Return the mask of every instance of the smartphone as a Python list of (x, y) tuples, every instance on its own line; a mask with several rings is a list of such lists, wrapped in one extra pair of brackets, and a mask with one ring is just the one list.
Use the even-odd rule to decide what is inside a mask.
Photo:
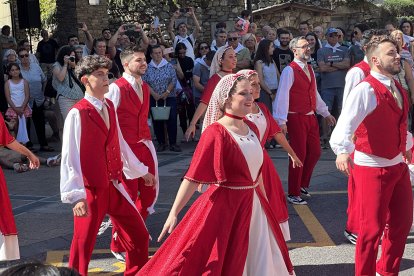
[(180, 13), (187, 13), (191, 10), (189, 8), (180, 8)]
[(163, 52), (164, 55), (166, 55), (174, 52), (174, 48), (172, 47), (168, 48), (165, 48)]
[(127, 31), (135, 31), (136, 29), (136, 25), (134, 24), (128, 24), (124, 26), (124, 30)]
[(159, 20), (158, 16), (155, 16), (153, 25), (154, 27), (154, 29), (158, 29), (159, 25)]

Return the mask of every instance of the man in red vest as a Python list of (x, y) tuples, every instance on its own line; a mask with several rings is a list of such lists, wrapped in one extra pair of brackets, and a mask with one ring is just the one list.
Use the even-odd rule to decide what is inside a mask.
[[(148, 167), (149, 173), (156, 176), (156, 186), (145, 186), (145, 179), (141, 178), (128, 180), (124, 175), (123, 180), (126, 189), (134, 202), (142, 217), (145, 221), (149, 214), (154, 213), (154, 205), (159, 191), (158, 176), (158, 163), (155, 149), (151, 139), (150, 130), (148, 124), (150, 89), (147, 83), (143, 82), (141, 78), (147, 69), (147, 65), (145, 55), (145, 51), (137, 47), (128, 47), (120, 53), (120, 58), (124, 68), (123, 76), (110, 85), (109, 93), (105, 96), (113, 102), (116, 110), (122, 135), (129, 147), (130, 152)], [(112, 238), (111, 250), (116, 258), (122, 261), (124, 249), (118, 239)], [(113, 229), (113, 236), (116, 236), (116, 225)]]
[(297, 37), (292, 39), (289, 45), (290, 49), (294, 52), (294, 60), (282, 72), (279, 86), (275, 101), (273, 103), (273, 115), (279, 124), (284, 133), (289, 133), (289, 141), (292, 148), (303, 163), (303, 167), (297, 167), (293, 168), (291, 160), (289, 163), (288, 190), (288, 201), (293, 204), (308, 204), (305, 200), (301, 198), (301, 195), (307, 198), (311, 197), (308, 190), (312, 173), (315, 166), (321, 154), (319, 135), (319, 128), (315, 112), (322, 115), (327, 120), (328, 124), (333, 126), (336, 122), (334, 117), (329, 113), (328, 108), (321, 98), (317, 91), (315, 77), (312, 67), (307, 63), (310, 59), (310, 47), (305, 37)]
[(78, 270), (81, 275), (87, 275), (89, 263), (96, 239), (97, 232), (105, 214), (109, 214), (119, 230), (118, 235), (120, 241), (126, 250), (126, 266), (125, 275), (136, 275), (138, 271), (148, 260), (148, 253), (149, 235), (144, 222), (122, 183), (122, 172), (129, 178), (144, 177), (147, 185), (154, 186), (154, 176), (148, 173), (148, 168), (134, 156), (125, 151), (127, 144), (122, 138), (113, 104), (110, 100), (105, 100), (104, 95), (109, 89), (108, 69), (111, 62), (104, 57), (92, 56), (85, 56), (76, 67), (76, 74), (86, 88), (85, 98), (79, 101), (70, 111), (65, 121), (63, 136), (62, 149), (61, 177), (60, 184), (62, 202), (73, 204), (74, 224), (74, 233), (70, 253), (69, 266)]
[[(400, 58), (396, 42), (387, 38), (379, 40), (371, 40), (366, 47), (366, 55), (371, 68), (370, 75), (352, 90), (348, 97), (337, 125), (332, 134), (330, 142), (333, 150), (337, 155), (336, 165), (339, 170), (349, 175), (349, 167), (353, 165), (352, 173), (360, 200), (360, 223), (355, 256), (355, 275), (398, 275), (405, 244), (413, 219), (413, 200), (408, 168), (404, 160), (411, 161), (411, 145), (407, 145), (407, 117), (409, 106), (406, 92), (398, 82), (394, 81), (393, 76), (400, 71)], [(379, 243), (382, 237), (382, 253), (380, 258), (376, 263)], [(354, 150), (354, 161), (349, 156)], [(356, 136), (355, 145), (352, 136)]]
[[(346, 226), (344, 232), (345, 237), (347, 238), (349, 242), (355, 245), (357, 240), (357, 236), (359, 231), (359, 211), (360, 213), (359, 199), (355, 196), (357, 194), (352, 175), (352, 168), (350, 168), (350, 174), (348, 178), (348, 200), (347, 217), (348, 215)], [(343, 97), (343, 107), (345, 103), (351, 90), (370, 74), (370, 68), (366, 55), (363, 60), (355, 65), (347, 72), (345, 80), (345, 85)], [(362, 49), (365, 53), (365, 45), (372, 39), (381, 39), (385, 34), (383, 30), (376, 30), (372, 29), (364, 32), (361, 42)], [(353, 158), (352, 154), (350, 158)]]

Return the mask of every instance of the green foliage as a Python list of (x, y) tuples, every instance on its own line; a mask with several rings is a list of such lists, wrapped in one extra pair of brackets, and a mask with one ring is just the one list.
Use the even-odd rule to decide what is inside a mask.
[(395, 16), (399, 17), (406, 16), (413, 16), (414, 12), (414, 1), (412, 0), (385, 0), (383, 5), (389, 12)]
[(52, 28), (56, 25), (56, 17), (55, 19), (56, 11), (56, 0), (39, 0), (41, 16), (42, 29), (43, 28), (49, 29)]

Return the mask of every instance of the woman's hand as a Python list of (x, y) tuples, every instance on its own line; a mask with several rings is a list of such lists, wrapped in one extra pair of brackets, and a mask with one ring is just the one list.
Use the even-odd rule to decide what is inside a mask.
[(173, 215), (170, 213), (159, 236), (157, 240), (159, 242), (162, 240), (166, 233), (171, 234), (177, 223), (177, 217)]
[(70, 61), (69, 58), (69, 56), (65, 55), (64, 58), (64, 65), (68, 65)]
[(32, 153), (27, 156), (28, 160), (29, 158), (30, 163), (29, 165), (30, 169), (38, 169), (40, 165), (40, 162), (37, 156)]
[(160, 95), (156, 93), (153, 93), (151, 94), (155, 101), (158, 101), (160, 99)]
[(293, 168), (302, 167), (303, 165), (299, 158), (295, 155), (294, 156), (290, 155), (289, 156), (292, 162), (292, 166)]
[(189, 139), (194, 137), (196, 131), (196, 127), (195, 125), (190, 123), (190, 124), (187, 129), (185, 133), (185, 137), (188, 142), (189, 140)]

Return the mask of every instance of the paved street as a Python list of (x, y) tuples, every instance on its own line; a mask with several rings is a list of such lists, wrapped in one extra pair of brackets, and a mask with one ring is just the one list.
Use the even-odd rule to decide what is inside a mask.
[[(323, 150), (323, 154), (317, 166), (312, 179), (311, 188), (312, 197), (308, 206), (295, 206), (289, 205), (290, 225), (292, 240), (289, 244), (291, 258), (297, 275), (353, 275), (354, 266), (353, 262), (354, 252), (354, 247), (347, 242), (343, 235), (346, 213), (347, 198), (346, 187), (346, 178), (336, 170), (334, 163), (334, 154), (329, 150)], [(22, 259), (37, 259), (57, 265), (66, 265), (67, 263), (73, 225), (72, 220), (71, 206), (60, 203), (59, 188), (59, 168), (42, 167), (38, 170), (16, 175), (13, 171), (5, 171), (11, 199), (19, 233), (20, 247)], [(188, 166), (196, 143), (182, 144), (183, 152), (179, 153), (166, 152), (159, 154), (160, 177), (161, 189), (155, 214), (148, 218), (148, 227), (154, 240), (150, 244), (152, 253), (160, 246), (155, 241), (167, 216), (172, 204), (182, 176)], [(98, 238), (90, 268), (91, 275), (116, 275), (122, 272), (124, 266), (113, 258), (108, 249), (111, 232), (109, 228), (103, 235)], [(414, 275), (414, 232), (408, 239), (400, 275)], [(274, 149), (269, 151), (270, 155), (276, 166), (286, 190), (287, 186), (287, 156), (281, 149)], [(0, 268), (5, 267), (8, 263), (0, 263)], [(60, 145), (51, 144), (56, 147)]]

